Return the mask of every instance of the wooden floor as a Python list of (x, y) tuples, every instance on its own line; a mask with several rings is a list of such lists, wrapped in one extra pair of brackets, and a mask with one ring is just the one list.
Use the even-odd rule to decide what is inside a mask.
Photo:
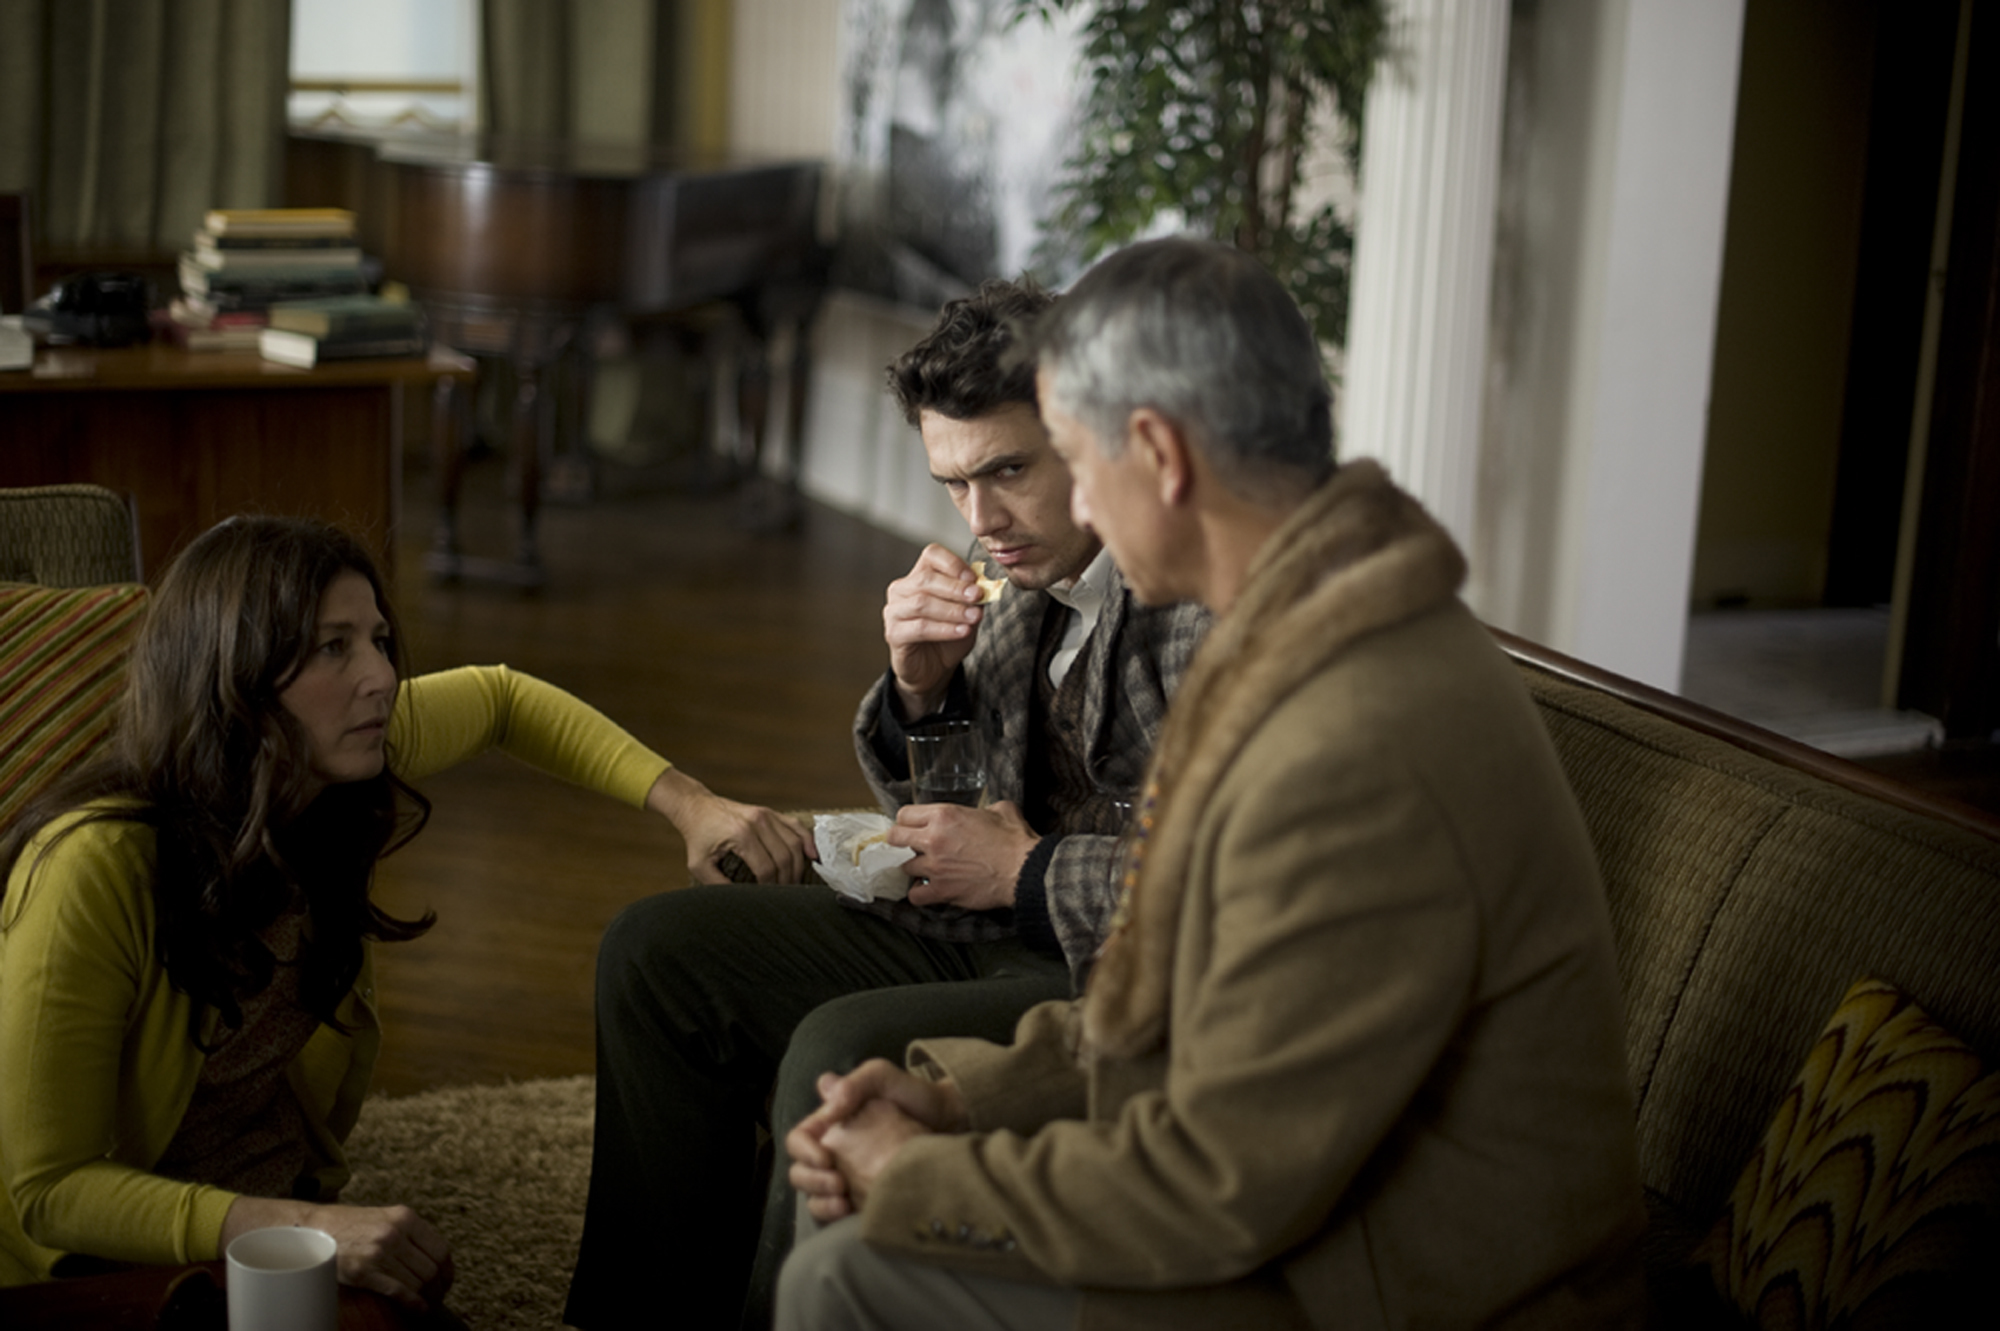
[[(887, 664), (879, 626), (883, 588), (912, 564), (917, 546), (827, 509), (810, 505), (798, 531), (773, 535), (746, 531), (728, 495), (630, 496), (544, 511), (541, 536), (551, 581), (539, 595), (480, 585), (434, 586), (420, 568), (433, 512), (427, 476), (408, 477), (396, 597), (414, 670), (499, 661), (561, 685), (601, 708), (677, 764), (729, 796), (786, 809), (872, 804), (853, 757), (849, 728), (858, 697)], [(665, 821), (562, 784), (503, 756), (490, 755), (424, 783), (435, 809), (428, 829), (380, 867), (377, 898), (398, 914), (435, 909), (439, 923), (422, 940), (378, 949), (378, 987), (387, 1035), (376, 1087), (394, 1095), (442, 1086), (583, 1073), (593, 1070), (591, 975), (598, 935), (625, 902), (688, 882), (683, 845)], [(465, 516), (467, 548), (497, 555), (509, 549), (496, 462), (475, 464)]]

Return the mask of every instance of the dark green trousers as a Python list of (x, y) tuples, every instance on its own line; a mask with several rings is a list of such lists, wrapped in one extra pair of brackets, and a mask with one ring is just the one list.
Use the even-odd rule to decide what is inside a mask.
[[(1035, 954), (1013, 939), (984, 945), (935, 942), (841, 905), (828, 887), (723, 885), (670, 891), (635, 903), (611, 923), (600, 946), (597, 974), (597, 1095), (592, 1170), (582, 1240), (564, 1319), (579, 1328), (768, 1326), (778, 1268), (790, 1246), (793, 1208), (785, 1177), (784, 1134), (817, 1104), (816, 1078), (878, 1056), (899, 1060), (911, 1039), (960, 1034), (1007, 1042), (1019, 1016), (1035, 1003), (1071, 995), (1063, 959)], [(767, 1127), (777, 1147), (767, 1177), (758, 1168), (759, 1127)]]

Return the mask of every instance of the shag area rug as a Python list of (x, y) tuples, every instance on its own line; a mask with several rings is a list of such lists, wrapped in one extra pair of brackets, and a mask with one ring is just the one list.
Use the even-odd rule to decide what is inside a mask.
[(595, 1079), (581, 1076), (494, 1086), (451, 1088), (400, 1098), (377, 1097), (367, 1102), (346, 1147), (354, 1175), (340, 1200), (363, 1206), (409, 1205), (430, 1221), (452, 1245), (457, 1275), (446, 1305), (474, 1331), (553, 1331), (563, 1325), (561, 1315), (580, 1236), (590, 1164)]

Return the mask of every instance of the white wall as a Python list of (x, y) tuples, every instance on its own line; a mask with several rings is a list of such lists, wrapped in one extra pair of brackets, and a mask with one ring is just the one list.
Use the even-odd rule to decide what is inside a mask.
[(808, 495), (916, 541), (937, 541), (957, 550), (965, 545), (969, 531), (940, 484), (931, 478), (918, 434), (904, 419), (884, 387), (884, 367), (929, 330), (933, 315), (851, 293), (836, 292), (829, 300), (815, 331), (813, 382), (808, 403), (801, 485)]
[(1481, 458), (1482, 488), (1472, 556), (1487, 565), (1480, 611), (1489, 621), (1606, 668), (1670, 690), (1678, 687), (1698, 508), (1735, 109), (1743, 0), (1542, 0), (1516, 37), (1493, 317), (1493, 354)]
[(732, 57), (729, 110), (730, 147), (735, 151), (765, 155), (828, 158), (833, 154), (839, 92), (836, 56), (841, 0), (736, 0), (732, 13)]
[(294, 78), (319, 80), (422, 81), (459, 80), (464, 90), (458, 94), (360, 93), (341, 98), (325, 93), (299, 93), (291, 96), (289, 110), (293, 120), (309, 120), (337, 104), (351, 119), (382, 124), (414, 107), (436, 125), (473, 124), (477, 114), (478, 54), (476, 41), (478, 0), (428, 0), (416, 5), (403, 0), (292, 0), (291, 73)]
[(469, 8), (452, 0), (415, 5), (401, 0), (292, 0), (292, 71), (303, 77), (365, 76), (375, 78), (444, 78), (457, 76), (476, 53), (470, 49)]
[(1632, 0), (1611, 56), (1618, 59), (1611, 157), (1593, 209), (1598, 233), (1586, 247), (1593, 265), (1580, 315), (1588, 368), (1570, 401), (1573, 467), (1568, 477), (1552, 642), (1578, 657), (1666, 689), (1679, 688), (1712, 368), (1744, 0)]

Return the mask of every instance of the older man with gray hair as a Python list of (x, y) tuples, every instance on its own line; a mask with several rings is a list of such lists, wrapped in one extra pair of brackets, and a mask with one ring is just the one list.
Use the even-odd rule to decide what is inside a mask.
[(1033, 330), (1043, 419), (1073, 475), (1073, 513), (1104, 540), (1140, 600), (1198, 599), (1220, 615), (1172, 706), (1150, 773), (1119, 920), (1080, 1000), (1030, 1010), (1010, 1046), (947, 1038), (912, 1045), (908, 1073), (880, 1060), (821, 1083), (823, 1106), (788, 1136), (792, 1180), (820, 1228), (795, 1251), (780, 1284), (781, 1328), (1164, 1326), (1628, 1326), (1641, 1322), (1640, 1201), (1611, 936), (1590, 844), (1538, 716), (1512, 667), (1456, 595), (1465, 564), (1448, 535), (1372, 463), (1333, 464), (1328, 394), (1308, 326), (1277, 282), (1242, 253), (1199, 241), (1137, 245), (1098, 264)]

